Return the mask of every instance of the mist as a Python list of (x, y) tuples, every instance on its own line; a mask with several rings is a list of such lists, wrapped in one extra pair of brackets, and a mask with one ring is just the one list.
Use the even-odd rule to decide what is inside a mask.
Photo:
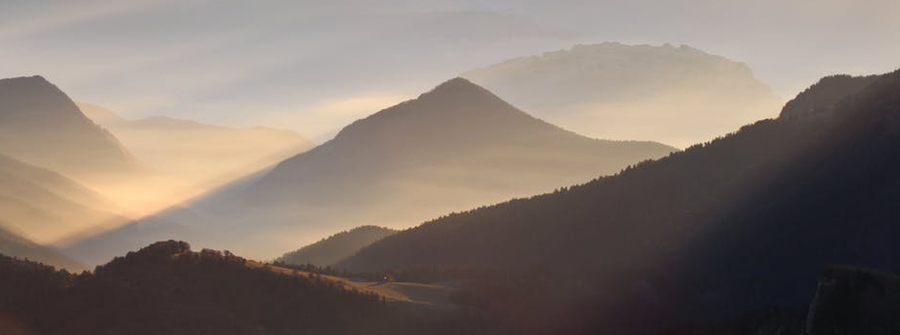
[[(730, 1), (566, 1), (550, 5), (537, 1), (381, 1), (361, 3), (357, 1), (310, 2), (266, 1), (251, 4), (241, 1), (94, 1), (65, 5), (51, 1), (31, 3), (3, 1), (4, 34), (0, 34), (0, 78), (44, 73), (81, 101), (99, 103), (133, 119), (157, 115), (191, 119), (210, 124), (237, 127), (252, 125), (288, 128), (315, 139), (354, 120), (425, 91), (436, 82), (510, 58), (607, 41), (635, 44), (684, 44), (748, 64), (776, 95), (789, 98), (821, 76), (836, 73), (870, 74), (891, 71), (900, 49), (892, 40), (900, 31), (900, 10), (896, 1), (756, 1), (751, 3)], [(337, 113), (308, 114), (329, 102), (364, 99), (368, 97), (394, 97), (391, 101), (376, 101)]]
[(495, 0), (79, 0), (0, 0), (0, 335), (288, 335), (304, 333), (327, 335), (594, 335), (747, 335), (900, 334), (900, 220), (900, 42), (900, 3), (896, 0)]

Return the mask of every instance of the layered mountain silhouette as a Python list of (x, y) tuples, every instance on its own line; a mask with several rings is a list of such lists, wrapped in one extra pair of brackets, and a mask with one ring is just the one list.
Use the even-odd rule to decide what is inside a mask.
[[(125, 220), (116, 214), (118, 210), (116, 205), (92, 190), (60, 174), (22, 162), (0, 153), (0, 225), (42, 243), (53, 243), (77, 233), (114, 221)], [(20, 256), (19, 254), (6, 252), (7, 255)]]
[[(122, 241), (143, 241), (139, 245), (166, 238), (184, 238), (198, 245), (232, 249), (252, 257), (269, 258), (342, 230), (365, 224), (402, 228), (431, 217), (508, 199), (551, 191), (557, 187), (586, 181), (601, 175), (612, 174), (631, 164), (669, 154), (675, 148), (652, 142), (596, 140), (567, 131), (526, 114), (486, 90), (462, 78), (455, 78), (414, 99), (383, 110), (346, 127), (332, 140), (280, 163), (262, 177), (228, 199), (195, 203), (190, 208), (143, 220), (121, 230), (87, 240), (74, 246), (77, 253), (97, 261), (130, 249), (105, 249)], [(198, 236), (181, 237), (188, 232), (185, 227)], [(166, 226), (179, 227), (174, 232)]]
[(112, 174), (130, 173), (141, 168), (118, 140), (103, 128), (94, 123), (84, 115), (70, 98), (58, 88), (40, 76), (5, 79), (0, 80), (0, 152), (25, 162), (56, 171), (79, 180), (92, 181), (99, 178), (106, 179)]
[[(488, 269), (508, 274), (472, 298), (501, 311), (519, 310), (518, 315), (504, 315), (534, 333), (651, 333), (686, 324), (733, 317), (741, 312), (776, 304), (804, 307), (815, 292), (815, 279), (828, 264), (839, 263), (893, 272), (900, 270), (896, 261), (900, 191), (900, 180), (894, 170), (900, 163), (900, 71), (871, 78), (836, 77), (843, 81), (868, 83), (833, 90), (828, 77), (787, 104), (781, 118), (757, 122), (727, 136), (656, 161), (643, 163), (615, 175), (549, 194), (513, 201), (437, 219), (382, 239), (337, 265), (353, 271), (471, 269)], [(552, 310), (547, 301), (568, 301), (571, 308), (555, 316), (537, 311)], [(515, 273), (538, 274), (520, 282)], [(603, 313), (578, 313), (585, 310)]]
[[(504, 189), (522, 194), (555, 187), (601, 174), (613, 173), (625, 166), (645, 159), (660, 157), (674, 150), (670, 147), (650, 142), (621, 142), (594, 140), (563, 130), (520, 111), (488, 91), (462, 78), (457, 78), (446, 82), (418, 98), (387, 109), (347, 126), (331, 141), (305, 154), (296, 156), (281, 163), (252, 187), (247, 197), (264, 204), (283, 200), (321, 203), (349, 200), (345, 187), (354, 189), (354, 197), (374, 195), (389, 199), (394, 193), (410, 193), (410, 188), (457, 185), (442, 191), (483, 189), (473, 193), (489, 192)], [(351, 183), (346, 178), (355, 178), (358, 182)], [(377, 188), (377, 194), (366, 189)]]
[(15, 257), (19, 259), (28, 260), (67, 269), (69, 271), (77, 271), (84, 270), (85, 266), (74, 261), (54, 249), (40, 245), (34, 242), (12, 232), (0, 226), (0, 255)]
[(772, 93), (766, 85), (757, 80), (747, 65), (686, 46), (623, 45), (617, 42), (588, 45), (577, 45), (570, 49), (544, 53), (540, 55), (515, 58), (497, 64), (463, 73), (464, 77), (491, 90), (524, 110), (565, 128), (594, 137), (620, 139), (641, 138), (684, 147), (709, 140), (732, 131), (743, 125), (765, 118), (775, 117), (775, 112), (783, 101)]
[(364, 247), (393, 234), (397, 233), (397, 230), (375, 226), (362, 226), (332, 235), (317, 242), (306, 246), (297, 250), (289, 252), (275, 260), (286, 264), (301, 265), (305, 265), (309, 264), (322, 267), (329, 266), (345, 258), (353, 255)]
[(79, 107), (90, 119), (108, 129), (138, 157), (155, 170), (166, 174), (183, 182), (187, 186), (206, 190), (212, 185), (236, 178), (248, 173), (276, 163), (293, 155), (313, 147), (313, 143), (296, 133), (291, 131), (260, 127), (244, 128), (240, 129), (211, 125), (189, 120), (160, 116), (154, 116), (136, 120), (128, 120), (103, 107), (87, 103), (78, 103)]

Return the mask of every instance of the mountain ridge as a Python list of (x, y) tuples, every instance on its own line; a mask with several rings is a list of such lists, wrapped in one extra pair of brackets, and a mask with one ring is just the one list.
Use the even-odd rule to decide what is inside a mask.
[(110, 173), (120, 174), (133, 172), (140, 169), (140, 165), (122, 144), (107, 130), (88, 119), (68, 96), (64, 92), (41, 76), (0, 79), (0, 151), (26, 162), (58, 171), (77, 179), (94, 179)]
[[(216, 204), (207, 203), (137, 223), (133, 227), (155, 230), (179, 226), (191, 227), (200, 236), (180, 238), (181, 230), (139, 237), (146, 241), (173, 238), (185, 239), (203, 247), (230, 248), (238, 237), (246, 242), (237, 252), (262, 259), (274, 258), (300, 244), (311, 243), (334, 232), (362, 225), (378, 225), (393, 228), (404, 228), (411, 223), (455, 211), (546, 191), (611, 173), (642, 160), (662, 157), (678, 149), (654, 142), (624, 142), (592, 139), (562, 129), (523, 112), (486, 90), (463, 79), (452, 79), (412, 100), (379, 111), (346, 127), (332, 140), (281, 162), (245, 189)], [(102, 236), (75, 247), (83, 251), (105, 243)], [(100, 259), (125, 251), (116, 249)], [(251, 226), (243, 222), (264, 222)], [(120, 235), (117, 240), (132, 240)], [(260, 242), (249, 243), (248, 237)]]
[(40, 245), (6, 229), (2, 221), (0, 221), (0, 256), (4, 255), (46, 264), (65, 269), (71, 272), (81, 271), (87, 268), (83, 265), (78, 263), (52, 248)]
[(568, 49), (546, 52), (538, 55), (517, 57), (465, 72), (461, 75), (491, 90), (522, 109), (560, 126), (591, 137), (621, 139), (637, 138), (662, 142), (682, 148), (713, 139), (741, 126), (768, 117), (781, 106), (783, 100), (775, 95), (767, 85), (759, 81), (747, 65), (685, 45), (631, 45), (608, 42), (597, 44), (579, 44)]
[(375, 226), (362, 226), (337, 233), (322, 239), (315, 243), (308, 245), (296, 250), (288, 252), (276, 259), (276, 261), (294, 265), (305, 265), (309, 264), (322, 267), (330, 266), (343, 259), (354, 254), (364, 247), (387, 236), (394, 234), (399, 231), (392, 229)]
[[(315, 145), (294, 131), (263, 127), (234, 128), (207, 124), (192, 120), (163, 116), (152, 116), (134, 120), (123, 118), (111, 110), (90, 103), (79, 103), (87, 115), (108, 128), (155, 173), (158, 181), (145, 185), (136, 185), (142, 189), (156, 190), (157, 197), (163, 198), (164, 205), (185, 201), (247, 174), (251, 174), (292, 155), (309, 149)], [(172, 194), (183, 195), (184, 199), (173, 198)]]
[(25, 163), (0, 153), (0, 208), (0, 220), (6, 227), (37, 241), (44, 243), (53, 243), (83, 230), (121, 218), (118, 213), (119, 209), (115, 204), (95, 191), (55, 172)]

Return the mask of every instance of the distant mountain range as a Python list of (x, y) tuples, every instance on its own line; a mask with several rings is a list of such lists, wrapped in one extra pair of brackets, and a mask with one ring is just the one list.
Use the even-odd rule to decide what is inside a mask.
[[(900, 164), (900, 71), (867, 77), (827, 76), (786, 104), (778, 118), (758, 121), (724, 137), (680, 151), (654, 142), (620, 142), (589, 139), (527, 115), (479, 86), (458, 77), (417, 98), (378, 112), (343, 129), (332, 141), (226, 185), (195, 202), (82, 241), (64, 250), (90, 262), (141, 245), (149, 245), (79, 275), (0, 254), (0, 330), (13, 334), (291, 334), (299, 332), (322, 334), (752, 334), (889, 333), (895, 329), (900, 283), (895, 276), (855, 267), (900, 273), (896, 237), (900, 235), (900, 180), (894, 168)], [(333, 235), (287, 256), (312, 259), (354, 272), (351, 280), (250, 261), (226, 251), (194, 250), (184, 241), (149, 242), (173, 236), (189, 238), (204, 246), (220, 245), (264, 254), (361, 222), (410, 224), (424, 215), (437, 218), (400, 232), (369, 226)], [(55, 172), (0, 155), (0, 199), (18, 197), (34, 203), (52, 203), (49, 199), (91, 198), (91, 191)], [(18, 230), (0, 228), (0, 252), (76, 268), (80, 265), (21, 236)], [(387, 300), (379, 288), (403, 286), (411, 296), (441, 294), (442, 306)], [(551, 189), (556, 191), (438, 217), (442, 213)]]
[(132, 173), (142, 168), (120, 142), (106, 130), (85, 117), (72, 100), (58, 88), (40, 76), (0, 79), (0, 152), (25, 162), (65, 174), (80, 181), (94, 181), (98, 179), (108, 179), (110, 175), (118, 175)]
[(40, 76), (0, 79), (0, 253), (47, 263), (73, 270), (82, 270), (84, 266), (43, 245), (56, 243), (89, 231), (96, 231), (127, 220), (120, 214), (121, 208), (104, 196), (81, 183), (91, 183), (126, 177), (144, 169), (108, 131), (87, 119), (67, 95)]
[(4, 255), (41, 263), (65, 269), (72, 272), (87, 270), (85, 266), (74, 261), (54, 249), (40, 245), (34, 242), (12, 232), (0, 225), (0, 255)]
[[(498, 313), (515, 309), (523, 313), (509, 316), (512, 320), (532, 320), (527, 311), (552, 310), (542, 302), (529, 308), (529, 302), (578, 299), (567, 318), (535, 324), (535, 333), (541, 333), (540, 326), (561, 325), (587, 333), (646, 334), (689, 323), (731, 318), (741, 312), (777, 304), (803, 307), (815, 291), (814, 279), (829, 264), (840, 263), (898, 272), (896, 236), (900, 236), (899, 216), (900, 180), (895, 168), (900, 162), (900, 71), (875, 77), (855, 78), (844, 76), (826, 78), (786, 105), (781, 117), (746, 126), (736, 133), (656, 161), (642, 163), (619, 174), (533, 198), (517, 200), (436, 219), (376, 242), (337, 266), (356, 271), (407, 270), (437, 271), (454, 268), (485, 269), (513, 273), (529, 273), (552, 280), (552, 286), (541, 293), (540, 279), (523, 280), (522, 291), (511, 292), (509, 274), (491, 292), (507, 292), (502, 296), (477, 296), (475, 301), (490, 301)], [(605, 311), (580, 317), (576, 310)]]
[[(176, 210), (140, 221), (118, 230), (82, 241), (68, 249), (91, 263), (160, 239), (175, 238), (186, 239), (198, 245), (231, 249), (253, 257), (270, 258), (337, 231), (365, 224), (401, 228), (435, 216), (507, 199), (551, 191), (558, 187), (586, 181), (602, 175), (612, 174), (631, 164), (667, 155), (677, 149), (654, 142), (595, 140), (567, 131), (526, 114), (486, 90), (464, 79), (455, 78), (414, 99), (383, 110), (344, 128), (333, 140), (282, 162), (240, 191), (216, 201), (200, 201), (183, 210)], [(121, 250), (121, 241), (133, 241), (126, 249)]]
[(239, 129), (205, 124), (194, 121), (160, 116), (149, 117), (137, 120), (128, 120), (121, 117), (114, 112), (97, 105), (86, 103), (78, 103), (81, 110), (95, 122), (107, 128), (138, 157), (152, 168), (168, 175), (198, 189), (205, 190), (220, 183), (231, 180), (273, 164), (293, 155), (311, 148), (315, 145), (295, 132), (284, 130), (261, 127), (255, 127)]
[(766, 85), (757, 80), (747, 65), (686, 46), (627, 45), (616, 42), (587, 45), (578, 45), (568, 50), (553, 51), (539, 55), (514, 58), (486, 67), (466, 72), (462, 76), (489, 89), (526, 111), (560, 126), (592, 137), (618, 139), (647, 139), (683, 147), (711, 140), (757, 120), (774, 117), (783, 100), (773, 94)]
[[(286, 157), (311, 147), (311, 143), (292, 132), (261, 128), (235, 129), (206, 125), (190, 121), (158, 117), (135, 121), (128, 121), (101, 107), (87, 104), (77, 105), (61, 90), (40, 76), (0, 79), (0, 225), (23, 240), (47, 244), (64, 245), (129, 221), (122, 213), (139, 215), (173, 204), (238, 177), (260, 170)], [(124, 142), (135, 149), (137, 158), (104, 126), (123, 136)], [(23, 256), (8, 247), (7, 255)], [(96, 118), (96, 123), (87, 117)]]
[[(66, 177), (54, 172), (24, 163), (0, 153), (0, 225), (29, 237), (42, 243), (52, 243), (91, 228), (101, 226), (112, 221), (124, 221), (117, 215), (118, 207), (104, 197), (82, 185)], [(19, 254), (6, 252), (7, 255), (19, 256)]]
[(275, 261), (296, 265), (304, 265), (308, 264), (323, 267), (332, 265), (345, 258), (353, 255), (364, 247), (393, 234), (399, 232), (393, 229), (375, 226), (362, 226), (332, 235), (317, 242), (306, 246), (297, 250), (286, 253)]

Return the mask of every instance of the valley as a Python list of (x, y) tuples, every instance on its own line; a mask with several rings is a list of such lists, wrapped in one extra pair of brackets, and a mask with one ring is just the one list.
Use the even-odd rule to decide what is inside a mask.
[(556, 1), (336, 0), (330, 1), (45, 0), (0, 2), (0, 335), (900, 335), (900, 135), (900, 47), (900, 1), (774, 1), (650, 0)]

